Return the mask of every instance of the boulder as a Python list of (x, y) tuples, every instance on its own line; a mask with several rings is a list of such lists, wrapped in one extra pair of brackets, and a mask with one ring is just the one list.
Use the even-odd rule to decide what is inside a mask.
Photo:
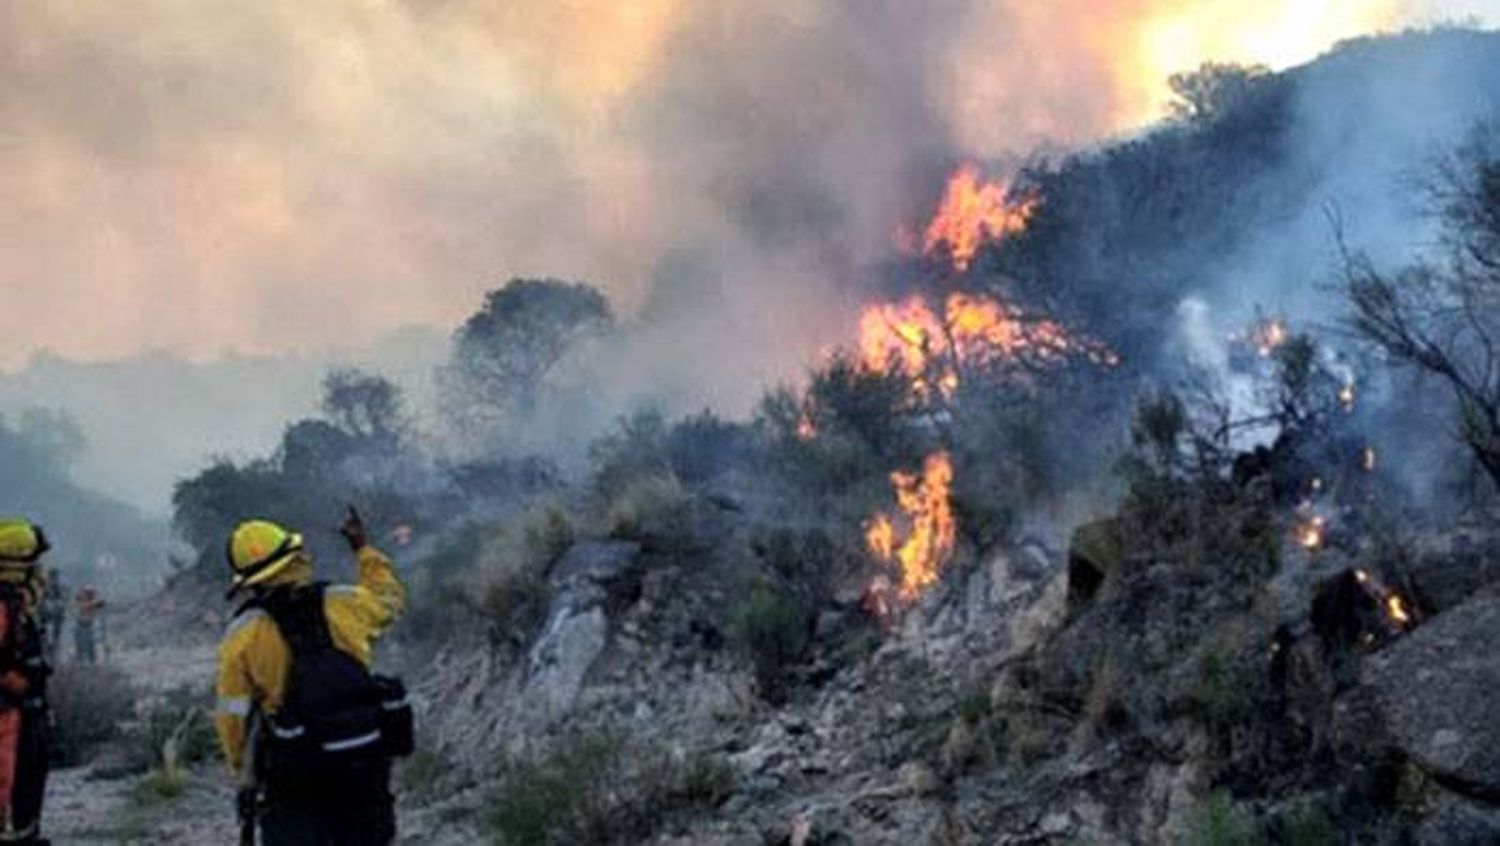
[(554, 565), (549, 575), (549, 581), (556, 587), (576, 586), (583, 582), (590, 582), (602, 586), (607, 586), (630, 575), (640, 557), (642, 549), (640, 543), (614, 540), (583, 540), (572, 545)]
[(1444, 807), (1430, 816), (1419, 825), (1414, 833), (1414, 842), (1420, 846), (1492, 846), (1500, 841), (1500, 809), (1485, 808), (1463, 802), (1454, 802)]
[(529, 675), (527, 687), (532, 694), (539, 697), (549, 715), (557, 716), (571, 709), (589, 671), (607, 643), (608, 621), (602, 609), (596, 606), (583, 610), (568, 608), (558, 609), (531, 651), (528, 665)]
[(1419, 606), (1429, 613), (1437, 613), (1462, 603), (1485, 587), (1500, 584), (1500, 543), (1488, 535), (1473, 536), (1465, 533), (1457, 533), (1429, 543), (1409, 566), (1406, 575)]
[(1107, 578), (1119, 568), (1123, 552), (1125, 527), (1119, 518), (1107, 518), (1084, 524), (1075, 530), (1070, 541), (1068, 553), (1068, 600), (1070, 607), (1077, 608), (1091, 601)]
[(1500, 797), (1500, 722), (1495, 716), (1500, 707), (1500, 596), (1480, 596), (1437, 616), (1366, 663), (1363, 682), (1371, 689), (1389, 730), (1401, 750), (1443, 784), (1462, 793), (1492, 800)]

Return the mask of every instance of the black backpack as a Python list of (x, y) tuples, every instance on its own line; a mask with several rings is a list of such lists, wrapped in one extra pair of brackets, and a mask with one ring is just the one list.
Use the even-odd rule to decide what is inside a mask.
[(359, 660), (339, 649), (333, 642), (324, 608), (325, 583), (272, 591), (246, 604), (269, 613), (293, 654), (282, 705), (265, 723), (265, 737), (270, 767), (309, 780), (337, 777), (343, 771), (411, 753), (413, 742), (413, 718), (405, 689), (398, 679), (371, 674)]

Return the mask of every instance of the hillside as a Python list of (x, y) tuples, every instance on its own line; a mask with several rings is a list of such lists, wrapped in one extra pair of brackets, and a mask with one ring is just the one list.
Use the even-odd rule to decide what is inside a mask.
[[(387, 427), (321, 418), (298, 421), (266, 460), (219, 464), (186, 481), (178, 521), (204, 538), (201, 564), (118, 619), (124, 665), (163, 659), (210, 676), (218, 537), (247, 507), (303, 526), (323, 544), (338, 498), (367, 503), (411, 582), (411, 611), (382, 659), (405, 674), (420, 702), (421, 749), (400, 772), (406, 842), (759, 844), (970, 843), (1491, 843), (1500, 841), (1500, 743), (1492, 713), (1500, 701), (1500, 537), (1493, 486), (1469, 459), (1486, 445), (1442, 435), (1477, 417), (1336, 327), (1344, 306), (1337, 235), (1382, 269), (1423, 257), (1443, 230), (1411, 204), (1404, 177), (1462, 142), (1500, 106), (1500, 34), (1442, 31), (1359, 40), (1307, 66), (1273, 75), (1237, 70), (1218, 80), (1199, 110), (1140, 136), (1023, 170), (1006, 202), (1027, 201), (1020, 222), (973, 253), (897, 254), (873, 270), (851, 348), (819, 360), (805, 382), (770, 392), (751, 420), (632, 414), (591, 445), (587, 470), (570, 477), (542, 459), (485, 454), (466, 463), (438, 459)], [(496, 290), (491, 303), (533, 292), (580, 290), (532, 280)], [(586, 355), (617, 355), (629, 328), (595, 338)], [(526, 386), (546, 409), (544, 381)], [(206, 808), (201, 790), (180, 808)]]

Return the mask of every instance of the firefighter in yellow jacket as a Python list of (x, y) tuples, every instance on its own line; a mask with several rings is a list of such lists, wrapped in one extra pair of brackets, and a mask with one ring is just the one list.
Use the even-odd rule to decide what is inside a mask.
[(46, 683), (50, 670), (45, 660), (45, 646), (37, 609), (44, 586), (37, 562), (51, 548), (41, 527), (20, 518), (0, 520), (0, 844), (46, 844), (39, 831), (48, 767)]
[(366, 720), (379, 718), (379, 705), (371, 709), (367, 694), (374, 642), (403, 610), (405, 593), (389, 558), (369, 544), (368, 531), (352, 506), (341, 531), (354, 553), (359, 578), (353, 585), (327, 585), (313, 580), (313, 564), (300, 535), (267, 521), (249, 521), (236, 528), (229, 539), (228, 557), (233, 576), (230, 598), (246, 593), (250, 597), (235, 614), (220, 645), (215, 724), (227, 762), (242, 786), (239, 799), (242, 827), (260, 826), (265, 844), (384, 844), (393, 841), (396, 826), (389, 784), (389, 759)]

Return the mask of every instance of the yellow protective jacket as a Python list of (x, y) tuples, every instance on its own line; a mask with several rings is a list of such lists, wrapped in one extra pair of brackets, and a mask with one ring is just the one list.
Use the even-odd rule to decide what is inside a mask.
[[(244, 766), (248, 717), (257, 707), (264, 715), (274, 714), (283, 700), (292, 659), (290, 649), (267, 612), (253, 607), (234, 617), (220, 644), (215, 725), (228, 765), (238, 775)], [(404, 609), (405, 591), (388, 557), (369, 545), (356, 552), (358, 579), (355, 585), (329, 585), (325, 591), (324, 608), (334, 645), (369, 668), (373, 657), (373, 643)], [(304, 567), (278, 583), (307, 581), (310, 567)]]

